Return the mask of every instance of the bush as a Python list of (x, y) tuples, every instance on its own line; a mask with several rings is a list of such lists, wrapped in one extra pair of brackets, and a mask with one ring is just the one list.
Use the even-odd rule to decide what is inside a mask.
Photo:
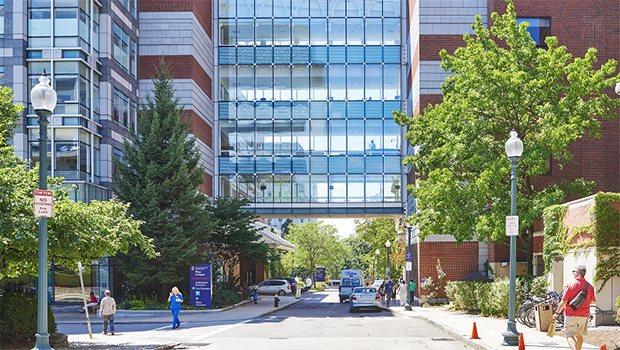
[[(37, 332), (37, 308), (38, 310), (37, 298), (33, 296), (28, 296), (21, 294), (6, 294), (0, 296), (0, 332), (0, 339), (5, 339), (13, 341), (32, 338)], [(48, 333), (52, 334), (57, 331), (57, 325), (50, 306), (48, 304)]]
[[(226, 290), (217, 290), (213, 292), (212, 308), (217, 309), (222, 308), (239, 303), (240, 301), (240, 296), (238, 290), (224, 289)], [(249, 296), (249, 291), (247, 295)]]

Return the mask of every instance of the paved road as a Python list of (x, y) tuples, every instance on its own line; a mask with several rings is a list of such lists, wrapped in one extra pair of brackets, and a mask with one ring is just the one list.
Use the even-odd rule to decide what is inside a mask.
[[(470, 348), (421, 319), (412, 318), (387, 311), (349, 314), (348, 303), (339, 304), (336, 288), (324, 292), (308, 294), (302, 302), (263, 317), (246, 319), (236, 319), (223, 313), (197, 317), (185, 316), (179, 329), (171, 330), (169, 324), (155, 323), (138, 323), (118, 325), (119, 332), (114, 337), (108, 348), (121, 348), (125, 349), (154, 348), (156, 344), (181, 344), (175, 349), (250, 349), (255, 350), (283, 348), (300, 349), (334, 348), (343, 349), (376, 349), (387, 348), (391, 350), (404, 349), (444, 349), (448, 350)], [(60, 332), (71, 335), (76, 332), (83, 333), (84, 325), (63, 324), (58, 326)], [(113, 337), (94, 334), (98, 341), (107, 340), (111, 341)], [(97, 333), (101, 332), (101, 324), (95, 324), (93, 330)], [(123, 338), (130, 338), (132, 342), (123, 344)], [(88, 347), (94, 349), (104, 349), (107, 347)]]

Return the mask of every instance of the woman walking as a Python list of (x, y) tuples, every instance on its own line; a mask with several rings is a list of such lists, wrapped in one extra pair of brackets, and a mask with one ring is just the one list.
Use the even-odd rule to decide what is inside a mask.
[(183, 302), (183, 298), (179, 291), (177, 287), (173, 287), (171, 292), (169, 295), (170, 308), (172, 312), (173, 316), (173, 324), (172, 329), (178, 328), (181, 323), (179, 320), (178, 316), (181, 309), (181, 303)]
[(407, 298), (408, 290), (407, 286), (404, 281), (404, 280), (401, 279), (399, 283), (399, 286), (397, 292), (399, 296), (400, 300), (400, 306), (403, 307), (405, 306)]

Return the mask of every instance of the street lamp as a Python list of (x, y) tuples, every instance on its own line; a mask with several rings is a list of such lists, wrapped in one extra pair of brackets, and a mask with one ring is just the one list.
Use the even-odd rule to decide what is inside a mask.
[[(57, 102), (57, 94), (50, 85), (50, 81), (44, 69), (43, 75), (39, 78), (39, 82), (31, 91), (31, 101), (36, 114), (39, 118), (38, 122), (40, 127), (39, 146), (39, 189), (47, 191), (47, 131), (48, 119), (52, 114)], [(49, 344), (48, 323), (47, 286), (47, 274), (48, 270), (47, 265), (47, 217), (40, 216), (39, 219), (39, 244), (37, 293), (38, 303), (38, 327), (36, 337), (36, 343), (33, 349), (52, 349)]]
[[(405, 310), (410, 311), (412, 310), (411, 304), (412, 300), (411, 300), (410, 281), (410, 271), (409, 266), (407, 266), (406, 277), (407, 294), (407, 298), (405, 306)], [(412, 226), (408, 225), (407, 227), (408, 239), (407, 251), (409, 256), (411, 256), (411, 234)], [(412, 262), (413, 261), (409, 260), (405, 263), (407, 264), (408, 261), (411, 266), (412, 266)]]
[(375, 266), (376, 273), (375, 274), (377, 280), (379, 278), (378, 259), (380, 252), (380, 250), (378, 249), (376, 249)]
[(391, 247), (391, 243), (390, 243), (389, 239), (388, 239), (385, 244), (387, 253), (387, 257), (386, 272), (386, 281), (389, 277), (389, 248)]
[[(510, 276), (509, 299), (509, 312), (506, 331), (502, 334), (504, 338), (502, 345), (517, 346), (519, 339), (519, 334), (516, 329), (515, 314), (515, 293), (516, 271), (516, 235), (510, 235)], [(511, 162), (511, 216), (516, 216), (516, 197), (517, 163), (523, 152), (523, 142), (518, 138), (517, 133), (514, 129), (510, 132), (510, 138), (505, 145), (505, 150), (507, 155)]]

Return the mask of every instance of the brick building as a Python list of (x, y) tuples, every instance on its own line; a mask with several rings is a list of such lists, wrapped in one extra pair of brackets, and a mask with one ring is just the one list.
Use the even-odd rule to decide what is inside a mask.
[[(462, 38), (464, 33), (474, 33), (470, 26), (476, 14), (482, 14), (485, 25), (489, 26), (492, 12), (504, 13), (507, 6), (505, 0), (466, 0), (457, 2), (446, 0), (409, 0), (407, 10), (407, 64), (405, 70), (407, 85), (407, 114), (420, 113), (429, 103), (436, 104), (442, 101), (441, 84), (447, 75), (439, 66), (441, 60), (438, 54), (442, 48), (451, 53), (458, 47), (464, 45)], [(617, 19), (620, 14), (620, 3), (600, 0), (582, 2), (546, 0), (514, 0), (518, 21), (530, 21), (530, 32), (533, 38), (544, 45), (544, 38), (549, 35), (557, 37), (560, 45), (566, 46), (573, 57), (583, 57), (588, 48), (597, 47), (599, 64), (620, 57), (620, 23)], [(469, 272), (482, 271), (487, 258), (497, 276), (508, 276), (509, 245), (466, 242), (458, 247), (451, 236), (433, 236), (422, 242), (414, 240), (414, 275), (418, 280), (427, 276), (436, 276), (435, 266), (439, 257), (449, 280), (459, 280)], [(552, 161), (550, 176), (535, 178), (535, 184), (559, 183), (563, 179), (583, 178), (597, 183), (594, 191), (620, 191), (620, 118), (612, 122), (603, 121), (601, 129), (602, 139), (586, 137), (573, 143), (570, 149), (575, 158), (562, 172)], [(535, 227), (534, 250), (535, 275), (543, 272), (542, 249), (542, 226), (538, 223)], [(517, 252), (517, 274), (525, 273), (525, 253)], [(406, 202), (408, 214), (413, 212), (415, 201), (409, 194)], [(410, 184), (414, 181), (414, 173), (409, 168), (406, 175)], [(414, 150), (410, 145), (407, 154), (413, 154)]]

